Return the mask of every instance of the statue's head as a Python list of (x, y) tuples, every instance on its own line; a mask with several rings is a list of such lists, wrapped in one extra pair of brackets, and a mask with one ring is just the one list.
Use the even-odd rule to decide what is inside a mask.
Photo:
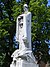
[(24, 12), (28, 12), (28, 5), (26, 4), (24, 4)]

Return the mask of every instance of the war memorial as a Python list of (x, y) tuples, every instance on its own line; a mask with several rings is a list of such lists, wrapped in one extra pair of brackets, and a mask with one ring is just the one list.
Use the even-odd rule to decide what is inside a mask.
[(36, 61), (34, 56), (32, 52), (31, 41), (31, 12), (28, 11), (28, 5), (26, 4), (25, 3), (23, 9), (24, 7), (24, 13), (20, 15), (17, 17), (16, 26), (16, 40), (19, 44), (19, 49), (15, 50), (11, 56), (13, 59), (12, 64), (11, 62), (10, 67), (38, 67), (37, 61)]

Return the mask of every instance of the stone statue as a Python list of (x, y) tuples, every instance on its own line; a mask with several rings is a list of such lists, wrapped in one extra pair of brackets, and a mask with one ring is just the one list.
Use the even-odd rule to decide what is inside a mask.
[(23, 6), (24, 10), (24, 12), (26, 12), (27, 14), (28, 10), (28, 5), (26, 4), (24, 4), (24, 8)]
[(34, 56), (33, 55), (31, 45), (31, 12), (28, 12), (28, 5), (26, 4), (25, 3), (23, 9), (24, 7), (24, 14), (19, 15), (17, 18), (16, 32), (16, 41), (19, 42), (19, 49), (14, 51), (14, 52), (11, 57), (13, 57), (13, 60), (11, 64), (10, 63), (10, 67), (38, 67), (38, 65), (36, 61)]

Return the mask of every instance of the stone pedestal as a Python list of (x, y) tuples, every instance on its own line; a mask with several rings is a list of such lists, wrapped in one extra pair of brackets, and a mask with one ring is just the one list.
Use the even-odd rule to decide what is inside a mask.
[(11, 57), (13, 57), (13, 60), (11, 65), (9, 66), (12, 67), (38, 67), (38, 65), (36, 61), (34, 56), (33, 55), (31, 50), (30, 49), (26, 49), (24, 50), (20, 50), (22, 51), (18, 50), (14, 51), (14, 52)]
[(15, 67), (39, 67), (34, 63), (28, 62), (20, 59), (17, 63), (17, 66)]

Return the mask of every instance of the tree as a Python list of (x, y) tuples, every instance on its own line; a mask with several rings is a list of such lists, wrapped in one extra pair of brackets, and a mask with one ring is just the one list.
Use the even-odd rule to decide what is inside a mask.
[[(0, 60), (1, 58), (0, 62), (0, 66), (3, 67), (9, 67), (10, 64), (12, 59), (11, 60), (11, 55), (12, 53), (15, 49), (15, 44), (17, 43), (14, 42), (14, 38), (16, 30), (16, 18), (21, 12), (21, 8), (20, 3), (16, 3), (16, 1), (14, 0), (1, 0), (0, 5), (0, 11), (1, 9), (0, 14), (0, 49), (1, 47), (0, 52)], [(1, 62), (2, 62), (2, 63), (1, 64)]]
[[(49, 34), (50, 36), (49, 32), (50, 33), (49, 27), (50, 29), (50, 25), (49, 21), (50, 23), (49, 18), (49, 14), (47, 4), (47, 0), (30, 0), (29, 6), (30, 8), (31, 13), (32, 11), (32, 41), (34, 44), (33, 43), (34, 50), (33, 54), (34, 53), (37, 60), (41, 60), (45, 62), (47, 62), (49, 59), (48, 46), (45, 41), (47, 38), (49, 41), (50, 37)], [(35, 40), (35, 44), (34, 42)], [(47, 19), (48, 19), (48, 20), (47, 21)], [(47, 57), (47, 58), (46, 59), (46, 57)]]

